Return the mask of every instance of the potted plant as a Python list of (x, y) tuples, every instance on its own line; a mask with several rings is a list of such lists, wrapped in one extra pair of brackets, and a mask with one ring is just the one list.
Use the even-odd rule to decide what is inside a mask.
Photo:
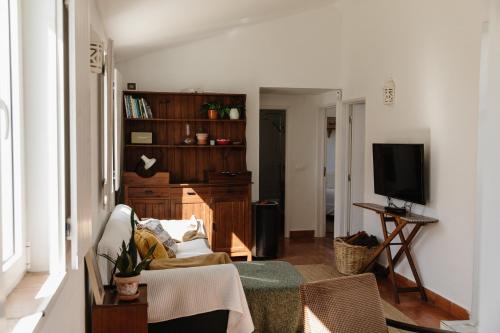
[(135, 214), (132, 208), (130, 221), (132, 227), (132, 231), (128, 246), (122, 240), (121, 252), (117, 254), (116, 260), (107, 254), (99, 254), (103, 257), (110, 261), (114, 265), (112, 273), (117, 288), (119, 299), (124, 300), (135, 300), (139, 295), (138, 287), (140, 278), (140, 274), (143, 269), (147, 268), (152, 260), (151, 258), (156, 246), (156, 244), (150, 247), (146, 255), (140, 263), (137, 263), (137, 250), (134, 239), (135, 233), (135, 225), (136, 223), (134, 219)]
[(226, 118), (228, 116), (229, 116), (231, 108), (226, 106), (224, 107), (219, 108), (219, 115), (221, 119)]
[(209, 119), (213, 120), (217, 119), (220, 108), (220, 105), (217, 103), (209, 102), (204, 104), (203, 103), (202, 109), (203, 111), (207, 110), (206, 111), (208, 118)]
[(197, 141), (198, 145), (206, 145), (208, 142), (208, 134), (201, 126), (196, 134)]

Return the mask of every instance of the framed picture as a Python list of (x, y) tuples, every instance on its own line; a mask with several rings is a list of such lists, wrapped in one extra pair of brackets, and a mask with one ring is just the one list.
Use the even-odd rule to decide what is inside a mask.
[(136, 83), (127, 83), (127, 90), (136, 90)]
[(89, 282), (95, 301), (96, 305), (101, 305), (103, 303), (105, 292), (104, 286), (102, 282), (100, 273), (97, 264), (95, 251), (94, 247), (91, 247), (85, 256), (85, 261), (87, 268), (88, 272)]

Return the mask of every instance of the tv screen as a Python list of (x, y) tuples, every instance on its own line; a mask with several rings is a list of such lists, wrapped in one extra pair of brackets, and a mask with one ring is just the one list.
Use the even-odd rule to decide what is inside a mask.
[(420, 204), (425, 204), (424, 179), (424, 144), (373, 144), (374, 189), (376, 194)]

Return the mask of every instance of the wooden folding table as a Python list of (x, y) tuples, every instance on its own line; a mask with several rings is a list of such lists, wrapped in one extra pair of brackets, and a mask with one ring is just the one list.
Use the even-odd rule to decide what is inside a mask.
[[(369, 259), (363, 270), (364, 272), (372, 264), (385, 249), (387, 255), (388, 265), (388, 269), (392, 282), (394, 298), (397, 304), (400, 302), (399, 293), (412, 292), (419, 292), (422, 300), (427, 301), (427, 296), (416, 267), (415, 262), (411, 254), (410, 245), (421, 228), (427, 224), (439, 222), (437, 219), (407, 212), (408, 213), (400, 214), (386, 211), (384, 207), (378, 204), (366, 203), (354, 203), (355, 206), (374, 211), (379, 215), (383, 231), (384, 241)], [(401, 259), (403, 254), (406, 256), (416, 283), (416, 287), (399, 287), (396, 282), (394, 269)], [(405, 227), (410, 224), (414, 226), (406, 238), (403, 231)], [(401, 246), (396, 254), (392, 256), (391, 246)], [(395, 228), (392, 232), (388, 232), (387, 223), (394, 223)], [(398, 234), (401, 242), (392, 242)]]

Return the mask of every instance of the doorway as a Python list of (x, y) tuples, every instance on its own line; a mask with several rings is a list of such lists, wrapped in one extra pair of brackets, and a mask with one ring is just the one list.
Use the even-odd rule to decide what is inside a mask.
[(279, 228), (280, 235), (284, 235), (285, 190), (285, 162), (286, 140), (286, 110), (260, 110), (260, 130), (259, 167), (260, 171), (259, 182), (259, 196), (260, 200), (273, 200), (278, 201), (281, 213), (280, 230)]
[(334, 233), (335, 211), (335, 161), (336, 139), (336, 106), (330, 106), (325, 109), (325, 120), (324, 150), (324, 166), (323, 170), (324, 184), (324, 196), (325, 218), (325, 233), (326, 237), (333, 238)]

